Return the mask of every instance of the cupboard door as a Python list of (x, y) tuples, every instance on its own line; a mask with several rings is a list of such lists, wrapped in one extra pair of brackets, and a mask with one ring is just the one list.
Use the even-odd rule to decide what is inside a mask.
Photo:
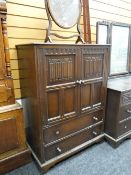
[(86, 112), (98, 106), (99, 106), (103, 105), (104, 99), (104, 91), (105, 93), (104, 87), (104, 83), (102, 82), (106, 81), (104, 79), (104, 51), (100, 48), (89, 48), (89, 47), (82, 50), (81, 61), (81, 76), (80, 74), (81, 83), (79, 87), (80, 87), (80, 109), (81, 113)]
[(77, 112), (77, 86), (76, 82), (77, 78), (77, 56), (78, 58), (77, 50), (75, 46), (71, 46), (69, 47), (62, 45), (49, 46), (51, 45), (48, 46), (43, 49), (39, 49), (40, 59), (40, 67), (41, 71), (40, 72), (42, 81), (40, 82), (41, 86), (41, 90), (44, 87), (46, 92), (45, 94), (41, 91), (42, 95), (42, 99), (46, 107), (43, 112), (45, 114), (46, 118), (44, 121), (45, 124), (66, 118), (76, 116)]

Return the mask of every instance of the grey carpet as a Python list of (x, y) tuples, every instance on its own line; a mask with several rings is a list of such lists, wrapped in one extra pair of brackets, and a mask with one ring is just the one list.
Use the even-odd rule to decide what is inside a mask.
[[(100, 143), (96, 144), (73, 156), (61, 162), (49, 170), (45, 175), (131, 175), (131, 140), (127, 140), (121, 144), (117, 149), (114, 149), (109, 145), (105, 142)], [(7, 175), (39, 175), (41, 174), (38, 170), (34, 162), (31, 163), (26, 165), (11, 172), (6, 174)]]

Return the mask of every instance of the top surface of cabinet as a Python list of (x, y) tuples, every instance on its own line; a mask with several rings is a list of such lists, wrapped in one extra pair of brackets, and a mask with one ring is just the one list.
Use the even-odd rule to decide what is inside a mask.
[(108, 86), (107, 84), (108, 89), (110, 89), (122, 92), (126, 91), (131, 90), (131, 76), (127, 76), (119, 78), (111, 79), (108, 81)]
[(107, 45), (101, 44), (73, 44), (69, 43), (71, 44), (65, 43), (50, 43), (36, 42), (31, 42), (33, 43), (19, 44), (15, 47), (20, 46), (24, 46), (28, 45), (26, 46), (31, 45), (36, 45), (49, 46), (59, 46), (57, 45), (62, 46), (71, 46), (69, 45), (73, 46), (77, 46), (75, 47), (80, 46), (88, 46), (86, 47), (91, 46), (95, 46), (93, 47), (97, 46), (95, 47), (102, 46), (104, 47), (111, 46), (111, 44), (105, 44)]

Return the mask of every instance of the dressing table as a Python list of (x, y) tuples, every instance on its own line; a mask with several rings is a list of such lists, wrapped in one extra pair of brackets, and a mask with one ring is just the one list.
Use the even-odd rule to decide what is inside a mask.
[(105, 125), (105, 135), (108, 140), (111, 144), (112, 146), (116, 147), (124, 140), (131, 137), (131, 76), (124, 76), (126, 77), (117, 78), (113, 79), (108, 82), (107, 104), (106, 122)]
[(131, 73), (130, 75), (131, 70), (130, 41), (131, 29), (130, 25), (121, 23), (116, 23), (104, 21), (102, 22), (98, 22), (97, 25), (97, 43), (103, 43), (112, 44), (111, 51), (111, 55), (109, 63), (109, 67), (107, 91), (107, 105), (106, 109), (105, 130), (105, 137), (108, 142), (114, 147), (118, 147), (120, 143), (124, 141), (126, 139), (131, 137), (131, 120), (130, 122), (131, 116)]

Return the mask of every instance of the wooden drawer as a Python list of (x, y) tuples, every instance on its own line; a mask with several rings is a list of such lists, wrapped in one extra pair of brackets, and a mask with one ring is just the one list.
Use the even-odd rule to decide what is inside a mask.
[(129, 119), (119, 124), (118, 131), (118, 137), (126, 133), (127, 131), (128, 133), (131, 129), (131, 119)]
[(71, 134), (80, 130), (96, 123), (102, 120), (103, 116), (103, 111), (101, 110), (102, 111), (98, 111), (88, 115), (81, 117), (80, 117), (70, 120), (67, 121), (54, 126), (44, 129), (43, 134), (44, 132), (44, 142), (47, 143), (52, 142), (66, 136)]
[(121, 107), (121, 114), (119, 120), (123, 120), (128, 118), (131, 117), (131, 104)]
[(92, 139), (96, 137), (101, 134), (102, 134), (103, 130), (103, 126), (102, 124), (91, 128), (84, 131), (80, 131), (72, 136), (62, 141), (56, 143), (49, 146), (45, 147), (45, 159), (48, 160), (55, 157), (60, 155), (61, 154), (62, 154), (67, 151), (72, 149), (79, 145)]
[(121, 104), (122, 106), (125, 105), (131, 104), (131, 91), (127, 91), (129, 92), (124, 92), (126, 93), (122, 94), (121, 100)]

